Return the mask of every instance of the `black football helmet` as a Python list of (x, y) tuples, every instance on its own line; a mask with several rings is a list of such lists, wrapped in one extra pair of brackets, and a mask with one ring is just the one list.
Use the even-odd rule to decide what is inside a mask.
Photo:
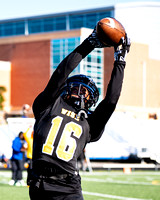
[[(99, 98), (99, 92), (97, 87), (92, 79), (85, 75), (79, 74), (81, 75), (75, 75), (71, 77), (68, 78), (65, 85), (61, 96), (62, 96), (65, 101), (66, 101), (70, 104), (78, 109), (87, 109), (91, 107), (96, 104)], [(88, 91), (88, 96), (85, 96), (86, 92), (85, 91), (85, 87)], [(76, 95), (73, 94), (77, 93), (76, 94)], [(78, 91), (75, 91), (76, 90)]]

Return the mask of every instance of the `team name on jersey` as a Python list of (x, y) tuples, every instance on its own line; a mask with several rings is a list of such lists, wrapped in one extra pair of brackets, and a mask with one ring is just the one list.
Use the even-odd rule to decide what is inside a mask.
[(70, 117), (78, 121), (79, 121), (79, 116), (75, 113), (69, 110), (62, 108), (61, 113), (62, 114)]

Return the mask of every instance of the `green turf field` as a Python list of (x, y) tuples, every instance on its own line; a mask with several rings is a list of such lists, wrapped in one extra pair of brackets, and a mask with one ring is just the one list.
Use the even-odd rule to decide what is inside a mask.
[[(94, 171), (96, 172), (89, 172), (81, 173), (82, 180), (82, 184), (83, 192), (85, 200), (142, 200), (160, 200), (160, 172), (154, 171), (136, 171), (129, 174), (125, 174), (121, 171), (117, 172), (118, 171), (106, 171), (100, 172)], [(11, 171), (0, 171), (0, 200), (29, 200), (28, 191), (28, 187), (24, 187), (8, 186), (8, 182), (11, 176)], [(24, 172), (24, 179), (26, 179), (26, 172)]]

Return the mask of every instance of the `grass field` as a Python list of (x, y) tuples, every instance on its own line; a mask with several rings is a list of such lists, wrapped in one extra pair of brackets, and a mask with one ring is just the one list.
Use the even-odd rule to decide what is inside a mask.
[[(87, 172), (81, 173), (82, 181), (82, 185), (84, 197), (85, 200), (143, 200), (160, 200), (160, 172), (156, 171), (136, 171), (129, 174), (125, 174), (119, 170), (119, 172), (115, 171), (95, 171), (93, 172)], [(0, 200), (29, 200), (28, 191), (28, 187), (24, 187), (8, 186), (8, 182), (11, 176), (11, 171), (0, 171)], [(24, 172), (24, 179), (26, 179), (26, 172)]]

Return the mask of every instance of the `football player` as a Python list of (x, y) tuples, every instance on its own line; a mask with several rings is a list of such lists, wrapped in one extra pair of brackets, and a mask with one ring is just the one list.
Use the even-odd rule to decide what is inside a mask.
[(103, 132), (105, 126), (114, 111), (121, 92), (125, 65), (125, 55), (129, 52), (130, 42), (126, 35), (126, 37), (122, 39), (122, 47), (120, 50), (115, 46), (115, 59), (114, 66), (111, 77), (105, 97), (99, 104), (94, 111), (90, 111), (90, 108), (97, 103), (99, 96), (98, 90), (93, 80), (85, 75), (76, 75), (69, 78), (70, 73), (74, 70), (84, 57), (85, 57), (95, 48), (101, 48), (106, 47), (100, 41), (95, 31), (87, 38), (72, 52), (62, 61), (52, 75), (46, 87), (35, 99), (33, 105), (33, 110), (36, 121), (34, 128), (33, 153), (33, 162), (32, 177), (30, 181), (30, 187), (29, 191), (31, 200), (43, 199), (48, 200), (76, 200), (83, 200), (81, 185), (81, 178), (77, 169), (77, 159), (85, 147), (87, 143), (99, 140)]

